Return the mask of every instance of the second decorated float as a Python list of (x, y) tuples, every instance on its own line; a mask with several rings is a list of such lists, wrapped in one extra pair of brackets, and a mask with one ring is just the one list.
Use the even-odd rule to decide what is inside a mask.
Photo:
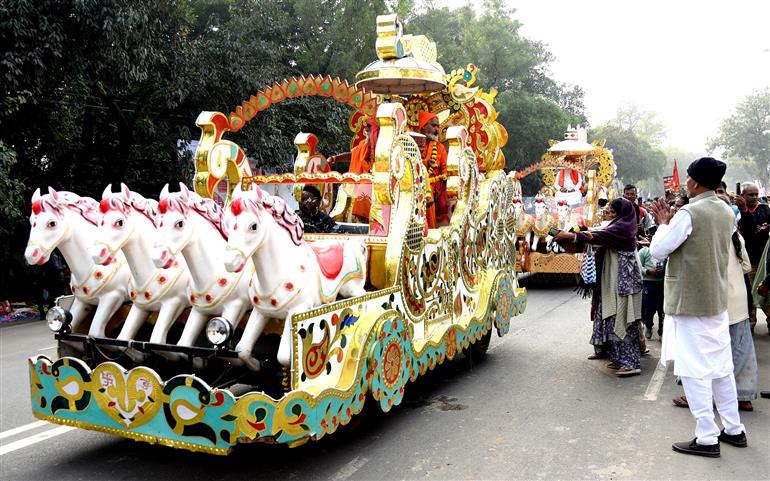
[[(597, 227), (601, 222), (601, 205), (614, 198), (617, 194), (613, 186), (616, 170), (611, 149), (605, 148), (605, 140), (598, 140), (588, 143), (586, 128), (568, 126), (562, 141), (551, 140), (547, 150), (538, 161), (521, 170), (508, 173), (515, 187), (513, 196), (517, 258), (516, 271), (521, 272), (549, 275), (552, 280), (576, 280), (574, 275), (581, 272), (582, 253), (565, 252), (560, 246), (552, 241), (552, 234), (559, 230)], [(536, 173), (541, 174), (543, 184), (534, 196), (523, 196), (521, 180)]]

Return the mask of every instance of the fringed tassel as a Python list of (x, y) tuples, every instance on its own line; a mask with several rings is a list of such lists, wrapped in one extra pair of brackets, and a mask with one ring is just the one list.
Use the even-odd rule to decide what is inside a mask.
[(581, 275), (577, 275), (577, 285), (574, 291), (584, 299), (592, 297), (594, 291), (596, 287), (596, 283), (592, 283), (588, 284), (584, 281)]

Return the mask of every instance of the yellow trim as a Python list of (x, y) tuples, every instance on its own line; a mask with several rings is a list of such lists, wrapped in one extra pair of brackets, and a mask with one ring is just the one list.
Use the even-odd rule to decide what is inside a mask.
[(391, 67), (382, 67), (375, 70), (366, 70), (359, 72), (356, 76), (356, 83), (357, 85), (363, 81), (376, 78), (384, 78), (401, 79), (405, 78), (412, 79), (416, 78), (429, 80), (438, 84), (445, 85), (444, 80), (444, 74), (439, 71), (428, 71), (419, 69)]
[(227, 455), (231, 452), (232, 448), (219, 448), (203, 446), (198, 444), (181, 441), (114, 428), (78, 421), (41, 414), (33, 410), (33, 415), (38, 419), (57, 424), (106, 433), (134, 440), (176, 448), (180, 448), (195, 452), (201, 452), (223, 456)]
[(321, 183), (331, 181), (335, 181), (341, 183), (347, 182), (361, 184), (368, 184), (372, 183), (374, 177), (370, 174), (359, 174), (331, 172), (323, 173), (311, 173), (303, 172), (298, 174), (290, 173), (252, 176), (243, 178), (242, 183), (242, 189), (247, 190), (252, 183), (263, 184), (279, 184), (302, 183)]

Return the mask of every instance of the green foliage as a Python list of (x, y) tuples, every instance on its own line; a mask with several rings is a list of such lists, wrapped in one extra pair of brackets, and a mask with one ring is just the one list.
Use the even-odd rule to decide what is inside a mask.
[(0, 140), (0, 216), (3, 220), (0, 224), (0, 238), (4, 238), (13, 235), (15, 228), (23, 224), (24, 218), (22, 212), (22, 206), (24, 202), (23, 195), (23, 187), (21, 183), (11, 175), (11, 171), (17, 162), (16, 153), (7, 147), (4, 142)]
[(767, 182), (770, 175), (770, 87), (753, 93), (745, 98), (736, 108), (735, 113), (723, 121), (720, 127), (718, 137), (709, 141), (708, 149), (712, 150), (723, 147), (726, 157), (754, 165), (753, 171), (762, 174)]
[(614, 124), (606, 124), (594, 129), (590, 133), (591, 138), (601, 138), (606, 139), (606, 146), (612, 150), (617, 169), (617, 176), (624, 183), (635, 183), (652, 177), (660, 178), (663, 168), (666, 163), (666, 156), (664, 152), (654, 148), (644, 139), (636, 135), (633, 131)]
[(637, 105), (630, 105), (623, 108), (619, 108), (615, 118), (612, 123), (622, 128), (630, 131), (649, 144), (654, 147), (660, 147), (661, 143), (665, 138), (666, 134), (666, 129), (663, 123), (656, 120), (657, 113), (650, 111), (642, 111)]
[[(503, 150), (506, 158), (507, 167), (518, 171), (539, 160), (549, 147), (548, 140), (553, 139), (557, 140), (561, 139), (568, 124), (574, 125), (580, 121), (578, 117), (561, 109), (554, 101), (522, 92), (506, 91), (499, 94), (494, 104), (500, 113), (499, 122), (506, 127), (510, 139)], [(522, 185), (525, 195), (534, 195), (542, 185), (539, 177), (532, 175), (522, 179)]]

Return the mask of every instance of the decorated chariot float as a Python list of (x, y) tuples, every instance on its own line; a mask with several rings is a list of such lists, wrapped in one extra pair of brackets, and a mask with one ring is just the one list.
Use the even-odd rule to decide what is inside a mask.
[[(603, 139), (587, 143), (587, 134), (585, 128), (568, 126), (563, 141), (551, 140), (549, 148), (539, 161), (522, 170), (509, 173), (514, 185), (513, 197), (517, 256), (516, 271), (523, 272), (553, 274), (580, 274), (582, 253), (568, 253), (552, 240), (551, 232), (582, 227), (593, 227), (601, 222), (600, 199), (611, 200), (615, 194), (612, 185), (616, 171), (611, 150), (605, 148)], [(544, 184), (534, 197), (523, 197), (520, 180), (539, 171)]]
[[(203, 111), (196, 121), (202, 132), (195, 156), (194, 188), (163, 189), (156, 202), (125, 187), (106, 189), (100, 202), (68, 192), (36, 192), (32, 199), (31, 232), (26, 257), (30, 264), (45, 264), (54, 248), (60, 249), (72, 269), (72, 296), (63, 297), (47, 316), (60, 348), (58, 360), (39, 355), (29, 359), (32, 409), (38, 419), (189, 450), (225, 455), (240, 442), (284, 443), (293, 446), (333, 433), (371, 402), (386, 412), (400, 403), (410, 382), (462, 352), (483, 356), (494, 330), (500, 337), (508, 332), (511, 319), (526, 309), (526, 293), (516, 282), (514, 183), (502, 170), (506, 135), (493, 107), (495, 93), (472, 87), (478, 70), (472, 65), (446, 73), (436, 61), (436, 46), (425, 37), (402, 34), (399, 20), (392, 15), (377, 17), (377, 60), (358, 74), (355, 86), (337, 78), (311, 76), (287, 79), (259, 91), (228, 115)], [(314, 94), (351, 105), (352, 147), (372, 139), (364, 133), (367, 121), (379, 127), (370, 173), (337, 172), (316, 150), (317, 138), (311, 133), (296, 134), (297, 153), (293, 173), (254, 176), (244, 150), (224, 137), (285, 99)], [(431, 178), (412, 131), (420, 111), (437, 113), (448, 149), (445, 181), (451, 208), (447, 225), (429, 229), (425, 221)], [(308, 234), (292, 206), (310, 184), (323, 194), (321, 208), (341, 226), (332, 232)], [(369, 222), (353, 222), (352, 208), (367, 197)], [(285, 186), (283, 197), (270, 193)]]

